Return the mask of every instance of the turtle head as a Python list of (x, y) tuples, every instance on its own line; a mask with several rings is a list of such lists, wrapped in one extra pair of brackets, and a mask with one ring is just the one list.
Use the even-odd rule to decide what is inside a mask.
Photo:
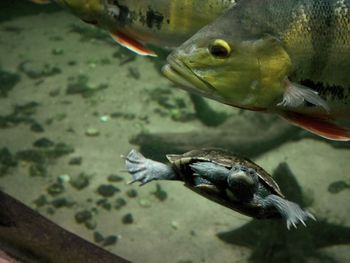
[(258, 185), (257, 177), (256, 173), (254, 169), (243, 167), (245, 166), (238, 165), (233, 167), (232, 167), (227, 178), (227, 182), (230, 188), (234, 194), (239, 200), (244, 201), (248, 201), (252, 199), (254, 195), (257, 191)]

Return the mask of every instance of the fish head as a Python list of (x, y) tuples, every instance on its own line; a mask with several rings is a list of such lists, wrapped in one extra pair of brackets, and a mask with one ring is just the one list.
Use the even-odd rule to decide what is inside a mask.
[(99, 23), (99, 20), (103, 11), (104, 6), (103, 5), (103, 0), (55, 0), (57, 3), (70, 10), (73, 14), (77, 16), (85, 22), (96, 25)]
[(241, 29), (237, 28), (227, 27), (217, 28), (213, 26), (207, 26), (201, 30), (171, 53), (167, 60), (168, 64), (163, 67), (163, 74), (172, 81), (189, 91), (208, 97), (229, 105), (242, 108), (254, 110), (264, 110), (270, 107), (273, 103), (277, 104), (283, 94), (284, 85), (283, 83), (290, 66), (290, 62), (288, 56), (279, 45), (277, 40), (271, 37), (266, 36), (256, 37), (248, 37)]

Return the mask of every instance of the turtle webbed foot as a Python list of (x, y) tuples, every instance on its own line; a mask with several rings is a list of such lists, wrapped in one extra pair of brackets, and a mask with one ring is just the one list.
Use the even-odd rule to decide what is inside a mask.
[(288, 230), (289, 230), (292, 225), (295, 228), (297, 228), (297, 223), (301, 223), (305, 226), (306, 226), (305, 221), (309, 218), (316, 220), (316, 219), (311, 213), (307, 211), (302, 209), (299, 205), (295, 203), (282, 198), (276, 195), (269, 195), (264, 200), (265, 204), (274, 206), (279, 212), (284, 219), (286, 219), (286, 222)]
[(133, 180), (129, 183), (139, 182), (143, 185), (151, 181), (156, 180), (163, 180), (172, 179), (176, 176), (172, 169), (168, 166), (162, 163), (154, 161), (150, 159), (145, 158), (142, 154), (133, 149), (129, 153), (126, 157), (124, 157), (127, 170), (132, 176)]

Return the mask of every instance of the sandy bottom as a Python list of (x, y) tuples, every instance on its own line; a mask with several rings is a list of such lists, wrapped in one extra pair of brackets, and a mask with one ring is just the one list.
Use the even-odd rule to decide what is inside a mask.
[[(287, 232), (279, 237), (266, 235), (266, 240), (252, 236), (252, 246), (224, 241), (218, 237), (217, 233), (231, 231), (252, 223), (252, 219), (229, 210), (209, 201), (187, 189), (180, 182), (158, 182), (160, 188), (168, 194), (163, 202), (155, 195), (156, 183), (151, 183), (141, 188), (135, 185), (126, 185), (130, 175), (119, 171), (124, 168), (123, 160), (119, 156), (138, 146), (129, 144), (129, 139), (141, 132), (172, 132), (195, 131), (201, 132), (202, 124), (195, 118), (185, 121), (175, 121), (153, 97), (161, 91), (157, 89), (172, 91), (168, 96), (174, 101), (178, 99), (185, 103), (188, 115), (193, 114), (194, 110), (186, 93), (176, 89), (160, 75), (153, 60), (138, 57), (132, 62), (120, 63), (130, 56), (106, 38), (98, 39), (74, 32), (74, 28), (90, 28), (63, 11), (58, 13), (24, 17), (0, 23), (0, 64), (2, 70), (19, 74), (21, 79), (9, 93), (7, 97), (0, 98), (0, 114), (4, 116), (13, 113), (15, 105), (23, 105), (33, 101), (39, 103), (31, 117), (44, 128), (43, 132), (32, 131), (30, 124), (23, 122), (0, 129), (0, 148), (7, 147), (12, 154), (29, 149), (35, 149), (32, 143), (44, 137), (56, 143), (62, 142), (74, 148), (74, 152), (48, 161), (45, 165), (47, 172), (46, 176), (30, 176), (31, 161), (20, 159), (16, 167), (10, 168), (0, 179), (1, 188), (65, 228), (93, 242), (95, 230), (105, 236), (114, 235), (119, 238), (115, 244), (104, 246), (110, 251), (135, 262), (246, 262), (260, 247), (293, 231)], [(350, 207), (349, 190), (345, 189), (334, 195), (327, 190), (330, 184), (349, 176), (350, 164), (350, 149), (334, 149), (327, 143), (310, 139), (304, 139), (297, 142), (289, 142), (268, 152), (254, 160), (271, 173), (282, 162), (287, 162), (320, 223), (326, 220), (328, 224), (336, 225), (348, 230), (350, 226)], [(347, 240), (336, 242), (325, 247), (317, 247), (314, 253), (327, 256), (304, 255), (305, 262), (321, 262), (330, 257), (339, 262), (350, 262), (350, 235)], [(83, 172), (89, 179), (89, 185), (81, 190), (72, 187), (69, 182), (63, 182), (64, 192), (53, 196), (48, 193), (48, 187), (60, 179), (67, 180), (77, 178)], [(76, 80), (78, 75), (85, 76), (85, 84), (92, 89), (107, 83), (107, 88), (96, 91), (92, 94), (66, 94), (67, 86)], [(103, 201), (112, 205), (110, 211), (95, 203), (103, 198), (96, 190), (103, 184), (113, 185), (121, 190)], [(74, 218), (76, 213), (83, 210), (92, 211), (95, 228), (91, 230), (83, 224), (78, 224)], [(59, 68), (61, 73), (35, 78), (29, 76), (31, 69), (44, 68), (44, 64)], [(54, 207), (50, 202), (62, 196), (74, 202), (71, 207)], [(113, 207), (119, 197), (126, 199), (126, 205), (118, 210)], [(49, 202), (42, 206), (33, 203), (42, 194)], [(110, 182), (106, 179), (112, 174), (125, 178), (120, 182)], [(69, 165), (70, 160), (75, 157), (82, 157), (81, 165)], [(134, 221), (128, 225), (123, 218), (130, 212)], [(137, 197), (129, 197), (127, 193), (131, 188), (137, 191)], [(214, 105), (217, 109), (236, 112), (221, 105)], [(289, 241), (284, 246), (293, 246), (293, 241)], [(277, 247), (271, 251), (285, 251)], [(328, 238), (321, 232), (319, 238)], [(317, 239), (319, 233), (311, 233)]]

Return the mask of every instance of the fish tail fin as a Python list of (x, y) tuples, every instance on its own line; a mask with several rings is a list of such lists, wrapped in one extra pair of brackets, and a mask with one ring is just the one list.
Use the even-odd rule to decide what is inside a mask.
[(298, 113), (292, 112), (285, 112), (281, 116), (290, 122), (310, 132), (330, 140), (341, 141), (350, 141), (350, 130), (346, 128), (338, 126), (337, 124), (330, 121), (330, 120), (314, 117), (306, 116)]

